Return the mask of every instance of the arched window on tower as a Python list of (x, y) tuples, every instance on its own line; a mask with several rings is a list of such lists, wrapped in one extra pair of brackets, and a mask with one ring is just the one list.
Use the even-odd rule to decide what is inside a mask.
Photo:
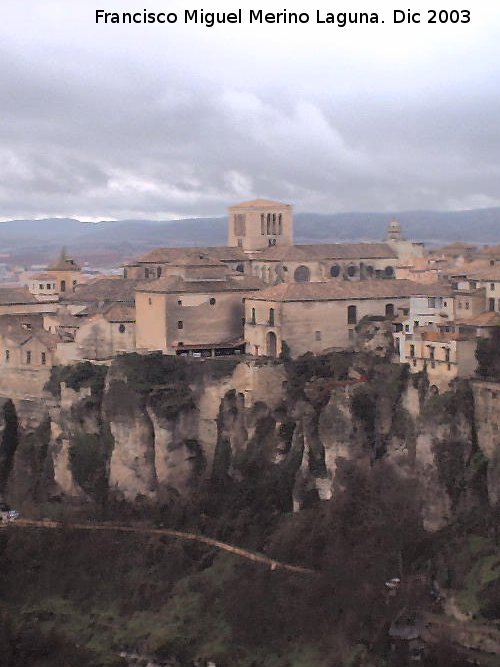
[(274, 308), (270, 308), (269, 313), (269, 324), (270, 326), (274, 326), (275, 324), (275, 312)]
[(282, 235), (282, 215), (281, 212), (278, 216), (278, 235)]
[(271, 215), (269, 214), (267, 214), (267, 235), (270, 235), (271, 231)]
[(274, 212), (272, 215), (272, 232), (275, 236), (276, 234), (276, 215)]
[(265, 218), (264, 214), (261, 214), (261, 235), (265, 235)]

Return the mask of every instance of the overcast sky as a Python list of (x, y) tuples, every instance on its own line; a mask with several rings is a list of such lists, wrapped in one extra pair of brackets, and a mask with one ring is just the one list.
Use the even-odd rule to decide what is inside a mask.
[[(426, 208), (453, 209), (500, 206), (500, 8), (481, 0), (441, 0), (440, 8), (471, 8), (470, 25), (393, 25), (392, 10), (402, 4), (383, 0), (333, 2), (215, 1), (205, 4), (193, 1), (21, 0), (3, 3), (0, 27), (0, 219), (63, 216), (83, 219), (168, 218), (224, 214), (227, 206), (242, 200), (264, 196), (292, 203), (299, 212), (380, 211)], [(110, 11), (153, 10), (177, 11), (182, 19), (184, 8), (229, 11), (238, 7), (279, 11), (308, 11), (312, 20), (308, 25), (237, 25), (209, 28), (195, 25), (145, 26), (95, 25), (95, 9)], [(315, 24), (315, 11), (378, 11), (385, 24), (340, 27)], [(422, 11), (438, 4), (411, 0), (403, 6)]]

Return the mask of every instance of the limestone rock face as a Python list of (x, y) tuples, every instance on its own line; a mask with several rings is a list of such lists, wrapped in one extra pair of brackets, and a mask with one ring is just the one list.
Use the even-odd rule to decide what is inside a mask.
[[(350, 366), (342, 381), (328, 375), (310, 378), (299, 391), (286, 386), (293, 378), (287, 365), (274, 362), (251, 362), (244, 360), (222, 369), (200, 362), (179, 381), (168, 378), (151, 386), (134, 376), (128, 377), (118, 362), (105, 371), (105, 382), (97, 388), (91, 384), (75, 390), (61, 383), (60, 396), (44, 393), (24, 399), (14, 396), (7, 421), (2, 408), (10, 397), (0, 397), (0, 491), (16, 504), (36, 505), (51, 500), (78, 503), (100, 502), (109, 497), (133, 503), (142, 498), (156, 504), (173, 497), (187, 499), (208, 480), (250, 481), (258, 470), (281, 481), (285, 507), (300, 508), (335, 497), (339, 470), (345, 460), (369, 470), (383, 460), (418, 493), (424, 526), (432, 531), (445, 525), (459, 508), (479, 502), (478, 487), (492, 504), (500, 499), (500, 384), (478, 382), (441, 397), (431, 396), (426, 383), (406, 375), (403, 367), (377, 359), (367, 376), (365, 351), (351, 357)], [(368, 323), (364, 333), (369, 342), (386, 333), (384, 322)]]

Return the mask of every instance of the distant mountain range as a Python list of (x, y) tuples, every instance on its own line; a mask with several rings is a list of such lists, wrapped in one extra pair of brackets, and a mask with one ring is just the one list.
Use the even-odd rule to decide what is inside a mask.
[[(137, 256), (154, 247), (163, 246), (192, 246), (225, 245), (227, 236), (227, 217), (162, 221), (140, 220), (107, 221), (87, 223), (72, 219), (19, 220), (0, 223), (0, 262), (27, 264), (43, 263), (57, 256), (62, 246), (66, 247), (69, 254), (82, 261), (86, 261), (95, 266), (112, 265)], [(437, 245), (459, 240), (482, 244), (500, 244), (500, 208), (450, 212), (432, 211), (417, 211), (386, 213), (350, 213), (328, 214), (300, 213), (295, 215), (295, 242), (308, 243), (383, 240), (388, 222), (393, 216), (401, 221), (406, 238)]]

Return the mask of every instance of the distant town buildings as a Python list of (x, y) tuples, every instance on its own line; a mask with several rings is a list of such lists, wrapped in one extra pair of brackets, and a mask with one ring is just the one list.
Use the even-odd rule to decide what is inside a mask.
[(367, 318), (381, 319), (394, 326), (394, 356), (416, 373), (425, 369), (432, 384), (440, 391), (453, 379), (474, 374), (476, 338), (489, 335), (500, 323), (500, 247), (482, 248), (458, 242), (428, 253), (422, 244), (405, 240), (400, 222), (391, 219), (384, 242), (294, 245), (292, 206), (278, 202), (260, 199), (233, 205), (229, 210), (227, 247), (158, 248), (123, 266), (123, 276), (91, 278), (83, 273), (79, 265), (63, 251), (55, 263), (29, 276), (26, 287), (0, 287), (0, 356), (2, 367), (18, 372), (41, 372), (55, 365), (86, 359), (106, 363), (120, 353), (135, 351), (142, 353), (158, 350), (166, 354), (202, 357), (240, 354), (271, 357), (353, 348), (359, 324)]

